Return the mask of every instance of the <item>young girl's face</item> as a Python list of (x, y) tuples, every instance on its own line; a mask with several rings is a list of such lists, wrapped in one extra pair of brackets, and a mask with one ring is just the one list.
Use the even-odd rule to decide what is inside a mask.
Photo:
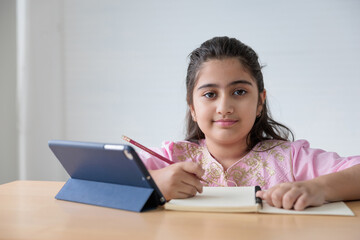
[(211, 141), (220, 144), (246, 144), (246, 139), (255, 122), (256, 116), (260, 114), (262, 109), (262, 104), (265, 100), (266, 90), (260, 93), (260, 103), (258, 89), (255, 81), (251, 76), (244, 68), (238, 59), (234, 58), (228, 58), (221, 60), (211, 60), (203, 63), (198, 73), (197, 80), (193, 93), (193, 103), (190, 107), (193, 118), (197, 123), (204, 134), (207, 142)]

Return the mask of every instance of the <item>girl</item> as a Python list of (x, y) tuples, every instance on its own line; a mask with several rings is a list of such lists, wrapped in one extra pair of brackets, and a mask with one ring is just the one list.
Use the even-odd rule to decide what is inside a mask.
[(191, 53), (186, 79), (188, 112), (186, 141), (172, 142), (165, 142), (161, 149), (154, 150), (177, 163), (169, 165), (144, 152), (139, 153), (166, 199), (193, 197), (197, 192), (202, 193), (202, 186), (249, 186), (260, 185), (265, 191), (259, 191), (257, 195), (273, 206), (288, 209), (302, 210), (308, 206), (317, 206), (330, 201), (360, 199), (360, 156), (343, 158), (334, 153), (311, 148), (306, 140), (290, 141), (293, 135), (288, 128), (272, 119), (267, 104), (262, 74), (257, 55), (251, 48), (234, 38), (216, 37), (205, 42)]

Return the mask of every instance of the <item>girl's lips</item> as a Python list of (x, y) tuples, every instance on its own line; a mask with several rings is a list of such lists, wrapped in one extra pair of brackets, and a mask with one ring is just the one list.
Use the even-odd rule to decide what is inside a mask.
[(216, 120), (215, 123), (220, 126), (224, 127), (228, 127), (233, 125), (234, 124), (238, 122), (238, 120), (228, 119), (219, 119), (221, 120)]

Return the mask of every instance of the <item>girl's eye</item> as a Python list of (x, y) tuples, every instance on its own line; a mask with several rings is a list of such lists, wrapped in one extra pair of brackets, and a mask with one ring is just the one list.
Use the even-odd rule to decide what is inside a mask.
[(234, 90), (234, 95), (236, 95), (241, 96), (246, 94), (248, 92), (245, 90), (236, 90), (235, 92)]
[(208, 92), (203, 95), (204, 96), (207, 98), (213, 98), (217, 95), (216, 94), (212, 92)]

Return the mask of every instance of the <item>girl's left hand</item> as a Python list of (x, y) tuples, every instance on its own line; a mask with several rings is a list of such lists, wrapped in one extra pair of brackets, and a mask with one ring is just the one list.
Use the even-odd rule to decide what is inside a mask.
[(289, 209), (302, 210), (309, 206), (319, 206), (325, 203), (325, 193), (322, 187), (317, 183), (315, 181), (309, 180), (310, 181), (281, 183), (271, 188), (266, 191), (257, 191), (256, 196), (261, 198), (266, 201), (269, 205), (274, 206), (280, 208)]

